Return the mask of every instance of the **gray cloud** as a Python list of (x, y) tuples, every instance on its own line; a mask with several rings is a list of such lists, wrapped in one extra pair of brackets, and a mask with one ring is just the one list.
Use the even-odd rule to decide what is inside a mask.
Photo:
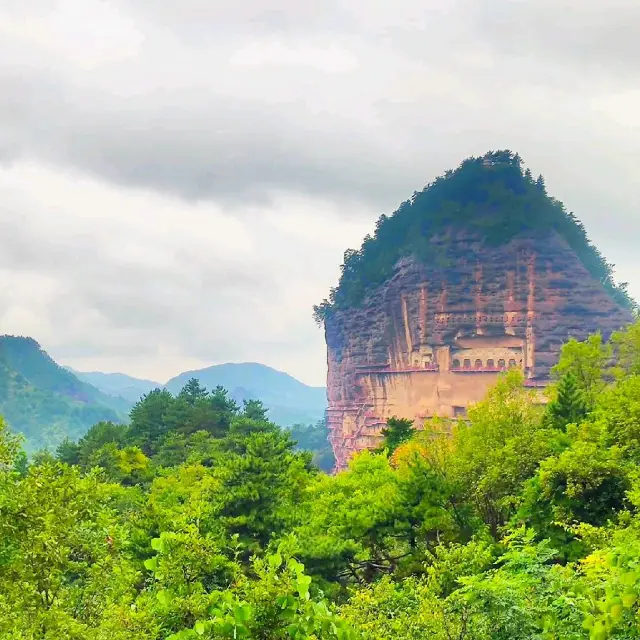
[[(314, 208), (307, 200), (282, 201), (274, 208), (263, 209), (263, 218), (252, 214), (250, 224), (239, 223), (218, 207), (198, 207), (141, 192), (121, 191), (73, 173), (21, 164), (0, 172), (0, 331), (32, 335), (59, 361), (81, 368), (119, 370), (163, 380), (183, 370), (226, 361), (264, 361), (317, 384), (323, 381), (322, 335), (313, 324), (309, 310), (329, 286), (342, 246), (324, 228), (305, 229), (304, 220)], [(364, 232), (351, 230), (344, 240), (351, 243)], [(338, 222), (330, 206), (324, 212)]]
[(484, 3), (467, 2), (467, 6), (476, 22), (479, 33), (490, 42), (496, 50), (518, 57), (530, 56), (554, 66), (570, 65), (576, 71), (588, 70), (592, 73), (612, 73), (616, 76), (637, 77), (637, 59), (640, 54), (640, 6), (633, 0), (612, 0), (608, 3), (597, 0), (564, 0), (560, 3), (549, 0)]
[(0, 94), (12, 97), (0, 104), (0, 154), (5, 160), (31, 158), (78, 168), (118, 184), (150, 188), (179, 195), (189, 200), (210, 199), (227, 202), (263, 201), (281, 189), (322, 196), (329, 194), (346, 198), (367, 193), (374, 197), (383, 197), (407, 184), (397, 158), (389, 157), (383, 163), (384, 148), (353, 126), (350, 120), (328, 114), (317, 114), (302, 122), (296, 105), (271, 106), (250, 100), (234, 100), (206, 91), (172, 93), (166, 92), (121, 101), (107, 94), (80, 90), (62, 81), (55, 83), (39, 74), (15, 76), (0, 70)]
[[(12, 201), (0, 206), (0, 272), (11, 272), (16, 283), (42, 280), (54, 283), (54, 291), (46, 311), (46, 320), (57, 329), (54, 342), (62, 358), (81, 352), (88, 356), (99, 353), (132, 358), (151, 355), (156, 352), (158, 344), (166, 341), (189, 354), (201, 353), (210, 357), (226, 352), (230, 335), (239, 340), (247, 325), (236, 315), (251, 308), (264, 308), (277, 292), (277, 285), (269, 271), (260, 267), (260, 260), (237, 260), (227, 256), (217, 256), (197, 247), (188, 253), (178, 248), (166, 254), (166, 261), (132, 260), (125, 255), (126, 235), (132, 233), (114, 211), (115, 221), (122, 226), (120, 232), (105, 225), (94, 234), (88, 235), (73, 228), (76, 222), (72, 216), (61, 213), (55, 221), (30, 207), (28, 202)], [(5, 297), (2, 312), (12, 305), (37, 305), (38, 292), (24, 288), (21, 298)], [(180, 221), (176, 219), (175, 227), (166, 229), (155, 243), (180, 233)], [(202, 233), (215, 233), (217, 224), (201, 228)], [(183, 224), (191, 224), (195, 221), (188, 217)]]
[[(435, 9), (405, 0), (395, 13), (375, 4), (366, 10), (355, 0), (310, 5), (281, 0), (266, 11), (263, 3), (186, 2), (182, 3), (120, 0), (113, 6), (130, 11), (144, 40), (137, 56), (86, 75), (56, 60), (32, 59), (25, 65), (5, 64), (0, 70), (0, 158), (34, 158), (75, 167), (122, 185), (147, 187), (193, 200), (206, 199), (242, 204), (250, 200), (265, 201), (281, 190), (316, 196), (365, 201), (386, 210), (462, 156), (518, 142), (521, 153), (534, 161), (560, 136), (566, 139), (568, 156), (581, 154), (580, 146), (597, 143), (598, 128), (613, 141), (621, 132), (588, 107), (603, 92), (587, 74), (567, 73), (562, 64), (569, 59), (589, 71), (592, 59), (620, 63), (619, 70), (626, 83), (625, 62), (635, 58), (640, 39), (627, 36), (638, 31), (637, 11), (627, 3), (568, 3), (564, 9), (548, 2), (440, 2)], [(201, 24), (212, 30), (209, 41), (175, 41), (172, 34), (186, 34)], [(344, 71), (330, 74), (316, 67), (333, 55)], [(608, 68), (609, 85), (618, 77)], [(579, 112), (566, 113), (566, 104)], [(306, 41), (295, 37), (312, 33)]]
[(301, 3), (294, 0), (274, 0), (267, 5), (260, 0), (231, 3), (220, 0), (188, 0), (178, 3), (167, 0), (114, 0), (142, 21), (148, 21), (185, 37), (191, 41), (194, 36), (200, 35), (203, 40), (209, 40), (215, 35), (227, 35), (230, 29), (236, 31), (240, 30), (261, 34), (268, 33), (315, 33), (323, 31), (341, 32), (355, 30), (357, 26), (357, 20), (346, 3), (335, 0), (330, 0), (320, 3)]

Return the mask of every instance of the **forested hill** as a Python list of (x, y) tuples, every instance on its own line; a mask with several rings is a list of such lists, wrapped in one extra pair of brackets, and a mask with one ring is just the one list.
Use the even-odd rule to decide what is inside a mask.
[(0, 411), (12, 429), (26, 436), (26, 447), (29, 451), (46, 447), (55, 447), (66, 437), (77, 438), (84, 434), (89, 427), (97, 422), (107, 420), (118, 422), (126, 418), (129, 406), (125, 400), (112, 397), (101, 392), (94, 387), (78, 379), (74, 374), (55, 363), (33, 338), (4, 335), (0, 337)]
[(332, 289), (328, 298), (314, 308), (315, 321), (320, 322), (334, 310), (359, 305), (370, 291), (390, 278), (399, 259), (410, 256), (428, 265), (445, 258), (431, 241), (438, 237), (446, 237), (454, 231), (463, 230), (476, 236), (479, 242), (489, 245), (500, 245), (520, 235), (543, 237), (555, 231), (570, 245), (591, 275), (600, 280), (615, 300), (630, 308), (635, 304), (627, 293), (626, 284), (616, 284), (612, 267), (589, 240), (584, 226), (561, 202), (547, 194), (543, 176), (533, 177), (518, 154), (505, 150), (465, 159), (455, 170), (448, 170), (406, 201), (391, 215), (381, 215), (377, 222), (374, 234), (366, 236), (360, 249), (345, 252), (338, 286)]

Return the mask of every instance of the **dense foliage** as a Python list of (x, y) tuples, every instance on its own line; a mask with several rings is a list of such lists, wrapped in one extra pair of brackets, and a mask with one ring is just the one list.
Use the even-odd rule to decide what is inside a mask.
[(370, 291), (390, 278), (399, 259), (410, 255), (424, 263), (445, 267), (451, 260), (446, 239), (449, 234), (460, 228), (477, 233), (478, 239), (489, 245), (501, 245), (523, 233), (544, 236), (552, 231), (559, 233), (574, 250), (589, 272), (602, 283), (616, 300), (631, 308), (634, 303), (627, 292), (626, 283), (616, 284), (613, 275), (613, 268), (590, 241), (582, 223), (558, 201), (547, 194), (543, 176), (534, 179), (518, 154), (507, 150), (488, 153), (481, 157), (471, 157), (463, 161), (456, 170), (447, 171), (403, 203), (391, 216), (381, 215), (377, 222), (374, 234), (366, 236), (360, 249), (345, 251), (339, 285), (332, 289), (328, 298), (314, 308), (315, 319), (319, 324), (336, 309), (358, 306)]
[(149, 393), (132, 410), (130, 426), (99, 422), (78, 442), (65, 442), (54, 456), (44, 453), (27, 462), (14, 435), (0, 421), (0, 640), (164, 640), (236, 638), (355, 638), (386, 640), (640, 639), (640, 327), (638, 323), (606, 343), (598, 336), (565, 344), (546, 405), (515, 371), (508, 372), (462, 422), (432, 420), (421, 430), (402, 420), (389, 421), (381, 451), (360, 453), (347, 470), (332, 477), (317, 470), (309, 453), (298, 451), (290, 433), (267, 421), (263, 404), (251, 400), (239, 407), (221, 387), (209, 392), (191, 379), (177, 396), (161, 390)]

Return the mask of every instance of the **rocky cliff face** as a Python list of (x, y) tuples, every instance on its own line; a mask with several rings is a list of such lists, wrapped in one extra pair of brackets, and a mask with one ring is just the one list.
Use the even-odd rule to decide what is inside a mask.
[(340, 308), (324, 319), (328, 354), (328, 422), (338, 469), (344, 468), (353, 452), (379, 444), (380, 431), (390, 416), (414, 418), (418, 424), (435, 415), (451, 417), (463, 415), (468, 404), (479, 401), (504, 368), (521, 367), (529, 385), (543, 385), (564, 341), (571, 337), (582, 339), (598, 329), (606, 335), (633, 320), (630, 312), (615, 301), (597, 278), (592, 277), (576, 254), (558, 233), (518, 235), (499, 247), (488, 248), (477, 233), (454, 230), (430, 239), (434, 252), (447, 258), (429, 266), (407, 257), (397, 262), (393, 276), (370, 292), (357, 308)]

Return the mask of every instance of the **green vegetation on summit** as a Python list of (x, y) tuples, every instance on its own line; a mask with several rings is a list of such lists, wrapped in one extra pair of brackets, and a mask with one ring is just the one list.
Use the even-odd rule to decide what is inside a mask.
[[(374, 234), (366, 236), (360, 249), (345, 251), (338, 287), (332, 288), (328, 299), (314, 307), (314, 317), (319, 324), (334, 311), (360, 305), (367, 294), (390, 278), (399, 259), (410, 256), (426, 264), (447, 265), (446, 236), (459, 228), (475, 234), (479, 240), (489, 246), (501, 245), (520, 235), (543, 236), (555, 231), (571, 246), (591, 275), (600, 280), (614, 298), (622, 305), (632, 308), (636, 305), (627, 292), (626, 283), (615, 284), (613, 268), (590, 241), (582, 223), (557, 200), (547, 194), (543, 176), (534, 179), (529, 169), (524, 169), (521, 157), (508, 150), (487, 153), (481, 157), (471, 157), (463, 161), (457, 169), (447, 171), (403, 203), (392, 216), (380, 215)], [(434, 238), (446, 240), (439, 245), (433, 243)]]

